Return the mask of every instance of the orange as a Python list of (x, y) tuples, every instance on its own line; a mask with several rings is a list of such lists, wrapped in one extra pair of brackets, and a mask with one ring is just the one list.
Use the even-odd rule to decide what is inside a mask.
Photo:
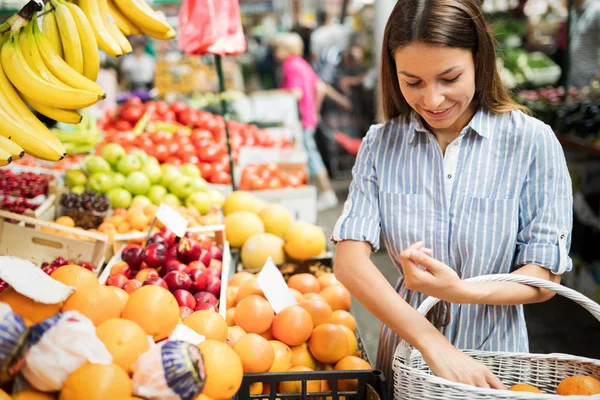
[(303, 295), (301, 301), (325, 301), (325, 300), (320, 294), (316, 293), (307, 293)]
[(322, 273), (317, 279), (320, 285), (321, 290), (329, 286), (336, 285), (341, 285), (341, 284), (337, 279), (334, 274), (335, 273)]
[(113, 362), (130, 374), (132, 371), (131, 366), (138, 358), (150, 348), (147, 336), (143, 329), (134, 322), (124, 319), (119, 318), (117, 319), (111, 319), (104, 322), (99, 325), (96, 330), (96, 334), (100, 340), (104, 343), (108, 351), (113, 357)]
[(512, 386), (507, 390), (521, 392), (540, 393), (538, 394), (544, 393), (541, 391), (536, 387), (532, 385), (526, 384), (516, 384)]
[(54, 315), (60, 311), (62, 304), (47, 304), (39, 303), (17, 292), (11, 287), (9, 287), (0, 294), (0, 301), (8, 304), (16, 314), (33, 323), (38, 323)]
[(253, 295), (258, 295), (264, 297), (264, 294), (258, 283), (257, 279), (252, 278), (247, 280), (240, 286), (236, 295), (236, 306), (244, 298)]
[(132, 217), (129, 222), (131, 229), (138, 230), (145, 230), (148, 225), (149, 225), (150, 221), (147, 216), (146, 216), (142, 214), (137, 214), (133, 216)]
[(589, 395), (600, 394), (600, 381), (590, 376), (572, 376), (563, 380), (559, 385), (556, 392), (559, 395)]
[(261, 336), (268, 340), (274, 340), (275, 338), (273, 337), (272, 330), (272, 325), (268, 330), (260, 334), (260, 336)]
[(231, 326), (230, 327), (235, 325), (235, 312), (236, 308), (235, 307), (227, 309), (226, 314), (226, 320), (227, 326)]
[(323, 324), (316, 327), (313, 332), (308, 343), (309, 348), (314, 358), (323, 363), (335, 363), (337, 362), (348, 354), (348, 339), (346, 334), (341, 326), (332, 324)]
[(238, 287), (242, 285), (245, 282), (250, 279), (254, 279), (254, 275), (251, 273), (245, 271), (241, 271), (233, 275), (231, 279), (230, 279), (228, 283), (228, 287)]
[(96, 400), (117, 399), (130, 398), (132, 395), (132, 383), (125, 370), (115, 364), (104, 365), (96, 364), (85, 364), (68, 376), (65, 382), (59, 398), (61, 400)]
[[(371, 365), (366, 361), (360, 358), (352, 356), (346, 356), (337, 362), (334, 367), (335, 370), (372, 370)], [(356, 391), (358, 388), (358, 379), (351, 380), (348, 379), (344, 380), (339, 380), (339, 390), (344, 391)]]
[(269, 342), (273, 349), (274, 353), (274, 361), (271, 367), (268, 372), (284, 372), (290, 369), (292, 366), (291, 359), (292, 361), (292, 351), (286, 344), (276, 340), (270, 340)]
[(356, 331), (356, 321), (352, 314), (347, 311), (343, 310), (337, 310), (333, 312), (331, 319), (331, 323), (340, 325), (344, 325), (354, 332)]
[(121, 312), (124, 307), (129, 297), (129, 295), (127, 292), (120, 288), (115, 286), (106, 286), (110, 289), (116, 294), (119, 299), (121, 303)]
[(234, 396), (238, 391), (241, 385), (243, 377), (243, 368), (241, 360), (234, 350), (227, 345), (221, 342), (213, 340), (207, 340), (197, 345), (202, 353), (207, 376), (202, 394), (217, 399), (228, 399)]
[(7, 393), (0, 389), (0, 400), (12, 400), (11, 396), (7, 394)]
[(168, 337), (174, 330), (179, 320), (180, 314), (178, 303), (173, 295), (167, 290), (162, 287), (154, 285), (147, 285), (141, 287), (131, 294), (126, 304), (122, 314), (122, 318), (128, 319), (137, 323), (148, 335), (152, 336), (155, 342)]
[(344, 287), (340, 285), (335, 285), (324, 288), (320, 293), (320, 294), (331, 307), (333, 311), (342, 310), (349, 311), (351, 303), (351, 296), (348, 290)]
[(60, 267), (53, 272), (50, 276), (54, 279), (68, 286), (73, 286), (76, 290), (92, 284), (98, 284), (98, 281), (95, 275), (90, 271), (77, 265), (70, 264)]
[(323, 300), (306, 300), (299, 303), (299, 306), (303, 308), (308, 311), (311, 317), (313, 324), (313, 328), (319, 325), (326, 323), (330, 323), (332, 318), (332, 310), (330, 306)]
[(192, 329), (198, 333), (205, 336), (206, 339), (216, 340), (221, 342), (225, 342), (227, 338), (227, 324), (222, 315), (210, 310), (201, 310), (193, 313), (183, 320), (183, 324)]
[[(53, 394), (41, 392), (31, 389), (26, 389), (13, 394), (12, 395), (12, 399), (17, 400), (53, 400), (56, 398)], [(0, 395), (0, 400), (5, 398)], [(7, 399), (11, 399), (10, 395)]]
[(356, 336), (354, 332), (347, 327), (343, 325), (337, 325), (339, 326), (343, 329), (347, 337), (348, 343), (348, 350), (347, 355), (350, 356), (355, 354), (358, 350), (358, 345)]
[(228, 309), (232, 308), (236, 306), (236, 297), (239, 290), (239, 287), (227, 287), (226, 296), (226, 308)]
[(75, 310), (80, 312), (87, 317), (97, 326), (107, 320), (120, 317), (123, 309), (120, 298), (109, 287), (101, 285), (89, 285), (71, 294), (62, 307), (62, 311), (68, 311)]
[(303, 294), (298, 291), (299, 290), (293, 289), (289, 289), (292, 293), (294, 297), (298, 303), (304, 300), (304, 298)]
[(288, 287), (297, 290), (303, 294), (310, 293), (317, 293), (321, 290), (320, 285), (316, 277), (309, 273), (302, 273), (300, 274), (292, 275), (287, 282)]
[(249, 390), (250, 394), (262, 394), (263, 388), (263, 383), (261, 382), (254, 382), (250, 384), (250, 386)]
[[(279, 391), (282, 393), (302, 393), (302, 381), (282, 381), (279, 385)], [(316, 392), (320, 391), (321, 384), (319, 380), (312, 380), (307, 382), (306, 389), (307, 393)], [(314, 371), (313, 369), (306, 367), (300, 366), (289, 368), (288, 372)]]
[(235, 323), (249, 333), (255, 333), (260, 334), (267, 331), (270, 328), (273, 321), (274, 312), (269, 302), (264, 297), (257, 295), (251, 295), (244, 298), (236, 305)]
[(317, 369), (318, 362), (311, 353), (307, 343), (303, 343), (302, 345), (296, 346), (290, 348), (292, 355), (291, 362), (292, 366), (302, 366), (310, 368), (314, 370)]
[(256, 334), (250, 333), (241, 337), (235, 344), (233, 348), (240, 358), (243, 367), (244, 373), (265, 373), (270, 369), (274, 361), (275, 356), (273, 348), (266, 339)]
[(226, 343), (232, 348), (239, 339), (247, 334), (241, 327), (237, 326), (231, 326), (227, 328), (228, 333)]
[(70, 227), (74, 228), (75, 226), (75, 222), (71, 217), (67, 216), (62, 216), (58, 218), (55, 221), (56, 224), (68, 227)]
[(272, 333), (274, 338), (290, 346), (297, 346), (307, 341), (311, 335), (313, 327), (313, 322), (308, 311), (300, 306), (289, 306), (284, 309), (274, 317), (272, 324)]

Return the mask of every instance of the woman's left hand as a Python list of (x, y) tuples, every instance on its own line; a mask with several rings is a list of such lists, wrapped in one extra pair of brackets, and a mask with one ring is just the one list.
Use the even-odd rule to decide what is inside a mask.
[(400, 260), (404, 275), (405, 284), (407, 288), (451, 303), (460, 304), (464, 294), (463, 291), (464, 283), (460, 278), (455, 271), (445, 264), (431, 257), (431, 250), (424, 248), (421, 241), (410, 246), (400, 254)]

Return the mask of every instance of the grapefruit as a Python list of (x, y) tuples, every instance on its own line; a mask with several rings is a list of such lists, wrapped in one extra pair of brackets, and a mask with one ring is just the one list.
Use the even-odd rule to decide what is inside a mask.
[(292, 259), (301, 260), (316, 257), (325, 251), (326, 247), (326, 237), (322, 229), (315, 225), (304, 221), (295, 221), (287, 230), (284, 238), (285, 242), (284, 249), (287, 255)]
[(285, 260), (285, 254), (283, 250), (284, 240), (270, 233), (259, 233), (252, 236), (245, 241), (242, 247), (241, 254), (241, 259), (244, 269), (257, 270), (261, 270), (270, 256), (276, 265), (282, 264)]
[(293, 223), (293, 216), (289, 209), (280, 204), (273, 204), (268, 206), (260, 212), (260, 217), (264, 224), (266, 232), (277, 236), (283, 238), (286, 232)]
[(236, 191), (228, 195), (223, 204), (223, 213), (225, 217), (235, 212), (244, 211), (254, 213), (258, 213), (262, 206), (256, 197), (250, 193), (245, 191)]
[(257, 215), (247, 211), (238, 211), (228, 215), (224, 219), (226, 238), (232, 247), (237, 248), (241, 248), (247, 240), (255, 234), (264, 233), (264, 225), (261, 219)]

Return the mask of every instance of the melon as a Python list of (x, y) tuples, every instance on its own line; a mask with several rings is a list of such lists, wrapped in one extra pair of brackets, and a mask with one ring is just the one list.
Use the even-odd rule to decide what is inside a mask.
[(293, 223), (293, 217), (291, 212), (285, 206), (278, 204), (273, 204), (268, 206), (260, 213), (260, 217), (264, 224), (265, 228), (265, 232), (273, 234), (282, 238), (284, 237), (285, 233)]
[(283, 239), (271, 233), (259, 233), (246, 240), (241, 251), (241, 260), (244, 268), (253, 270), (262, 268), (269, 257), (271, 257), (276, 265), (282, 264), (285, 260), (285, 254), (283, 249), (284, 243)]
[(236, 191), (228, 195), (223, 204), (223, 212), (225, 217), (233, 213), (241, 211), (245, 211), (257, 214), (264, 205), (253, 195), (251, 193), (244, 191)]
[(261, 219), (256, 214), (246, 211), (238, 211), (228, 215), (224, 218), (225, 232), (227, 241), (229, 242), (231, 247), (237, 248), (241, 248), (247, 239), (258, 233), (264, 233), (264, 225)]
[(284, 239), (285, 241), (284, 250), (289, 257), (297, 260), (301, 260), (311, 258), (318, 256), (326, 250), (326, 238), (325, 234), (321, 228), (313, 224), (303, 221), (295, 221), (286, 232)]

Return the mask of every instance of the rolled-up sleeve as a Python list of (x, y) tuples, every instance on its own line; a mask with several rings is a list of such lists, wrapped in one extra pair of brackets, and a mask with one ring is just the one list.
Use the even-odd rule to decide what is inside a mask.
[(352, 172), (353, 178), (349, 188), (349, 195), (344, 205), (342, 214), (335, 225), (332, 235), (332, 241), (352, 240), (370, 242), (373, 251), (378, 251), (380, 243), (380, 219), (378, 199), (378, 183), (374, 160), (375, 143), (382, 125), (373, 125), (363, 140)]
[(572, 269), (572, 262), (568, 254), (571, 244), (571, 237), (573, 218), (573, 205), (572, 186), (563, 151), (561, 146), (553, 132), (547, 125), (539, 128), (535, 136), (531, 160), (520, 195), (519, 206), (519, 229), (517, 239), (517, 249), (515, 263), (515, 268), (528, 264), (533, 264), (549, 269), (556, 274), (561, 274)]

